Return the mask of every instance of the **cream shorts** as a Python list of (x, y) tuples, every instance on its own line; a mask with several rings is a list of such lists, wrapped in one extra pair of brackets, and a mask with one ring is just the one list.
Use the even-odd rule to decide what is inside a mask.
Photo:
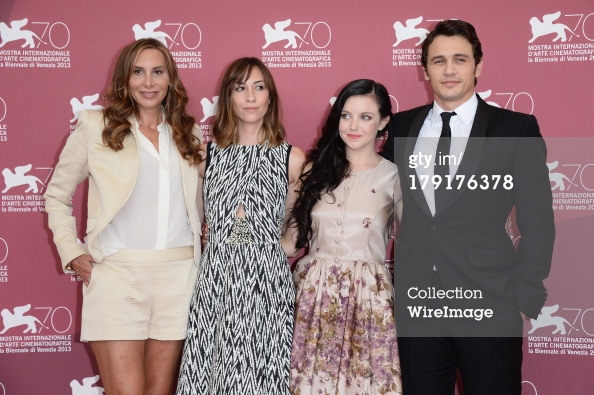
[(83, 285), (83, 299), (81, 333), (81, 341), (120, 340), (144, 340), (149, 338), (159, 340), (180, 340), (186, 337), (190, 301), (193, 293), (196, 280), (197, 268), (193, 260), (193, 246), (161, 250), (121, 250), (107, 257), (93, 268), (89, 285)]

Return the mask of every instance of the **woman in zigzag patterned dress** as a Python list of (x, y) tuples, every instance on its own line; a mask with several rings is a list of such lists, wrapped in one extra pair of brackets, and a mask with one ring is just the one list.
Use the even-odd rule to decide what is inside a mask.
[(265, 65), (256, 58), (241, 58), (231, 64), (224, 75), (220, 89), (217, 115), (213, 127), (214, 142), (205, 146), (206, 160), (198, 169), (203, 182), (204, 206), (208, 235), (191, 306), (188, 333), (184, 348), (177, 395), (289, 395), (290, 357), (293, 327), (294, 287), (288, 261), (279, 242), (287, 210), (296, 195), (295, 188), (304, 159), (304, 153), (284, 142), (285, 134), (281, 121), (279, 101), (273, 79)]

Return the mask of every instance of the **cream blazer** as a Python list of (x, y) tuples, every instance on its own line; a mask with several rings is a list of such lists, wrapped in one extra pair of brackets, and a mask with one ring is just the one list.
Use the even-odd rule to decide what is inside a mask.
[[(102, 131), (104, 127), (102, 111), (88, 110), (79, 112), (77, 128), (68, 138), (45, 194), (45, 209), (48, 215), (48, 224), (53, 233), (53, 239), (61, 259), (61, 263), (65, 273), (72, 273), (64, 267), (79, 255), (90, 254), (96, 263), (100, 263), (103, 257), (97, 237), (110, 222), (127, 201), (136, 182), (139, 166), (139, 144), (136, 129), (126, 136), (123, 142), (124, 148), (116, 152), (102, 142)], [(189, 225), (194, 236), (194, 265), (199, 266), (201, 251), (200, 244), (201, 224), (197, 203), (202, 196), (198, 196), (198, 169), (180, 156), (181, 174)], [(88, 178), (89, 182), (85, 244), (80, 243), (77, 238), (76, 220), (72, 213), (73, 206), (71, 198), (74, 194), (77, 186)], [(200, 130), (195, 126), (193, 134), (200, 136)]]

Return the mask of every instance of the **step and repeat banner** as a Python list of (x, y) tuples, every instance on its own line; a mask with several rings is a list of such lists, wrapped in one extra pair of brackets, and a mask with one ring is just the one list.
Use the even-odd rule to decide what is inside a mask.
[[(420, 66), (420, 43), (438, 20), (456, 18), (473, 23), (484, 46), (484, 66), (476, 90), (491, 105), (536, 115), (546, 140), (557, 229), (553, 266), (546, 284), (550, 293), (539, 319), (525, 322), (523, 393), (529, 395), (594, 394), (594, 264), (594, 156), (592, 108), (594, 101), (594, 2), (590, 0), (547, 0), (520, 3), (515, 0), (454, 2), (389, 0), (243, 1), (145, 1), (0, 0), (0, 170), (0, 395), (35, 394), (103, 394), (101, 382), (88, 345), (79, 342), (82, 281), (78, 277), (63, 274), (48, 230), (42, 197), (66, 139), (74, 128), (79, 110), (99, 108), (117, 53), (132, 40), (153, 36), (166, 44), (175, 57), (182, 78), (191, 95), (190, 110), (207, 139), (210, 135), (210, 123), (217, 101), (217, 85), (226, 66), (237, 57), (256, 56), (270, 67), (280, 92), (289, 142), (306, 150), (310, 149), (332, 100), (344, 84), (356, 78), (370, 78), (384, 83), (391, 95), (394, 113), (430, 102), (432, 96)], [(80, 229), (84, 229), (84, 186), (73, 199)], [(512, 214), (507, 228), (513, 243), (522, 243)]]

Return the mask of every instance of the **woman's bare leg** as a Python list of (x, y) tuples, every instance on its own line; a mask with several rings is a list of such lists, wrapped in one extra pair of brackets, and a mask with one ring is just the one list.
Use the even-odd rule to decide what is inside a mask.
[(89, 342), (98, 364), (101, 378), (106, 395), (169, 395), (174, 393), (177, 382), (177, 376), (183, 344), (183, 340), (171, 341), (164, 341), (150, 339), (138, 341), (95, 341)]
[(144, 359), (146, 341), (93, 341), (89, 342), (97, 362), (102, 383), (106, 395), (143, 395), (145, 388)]
[(145, 344), (144, 364), (145, 368), (145, 395), (169, 395), (174, 393), (177, 385), (178, 372), (184, 340), (174, 341), (164, 341), (148, 339)]

